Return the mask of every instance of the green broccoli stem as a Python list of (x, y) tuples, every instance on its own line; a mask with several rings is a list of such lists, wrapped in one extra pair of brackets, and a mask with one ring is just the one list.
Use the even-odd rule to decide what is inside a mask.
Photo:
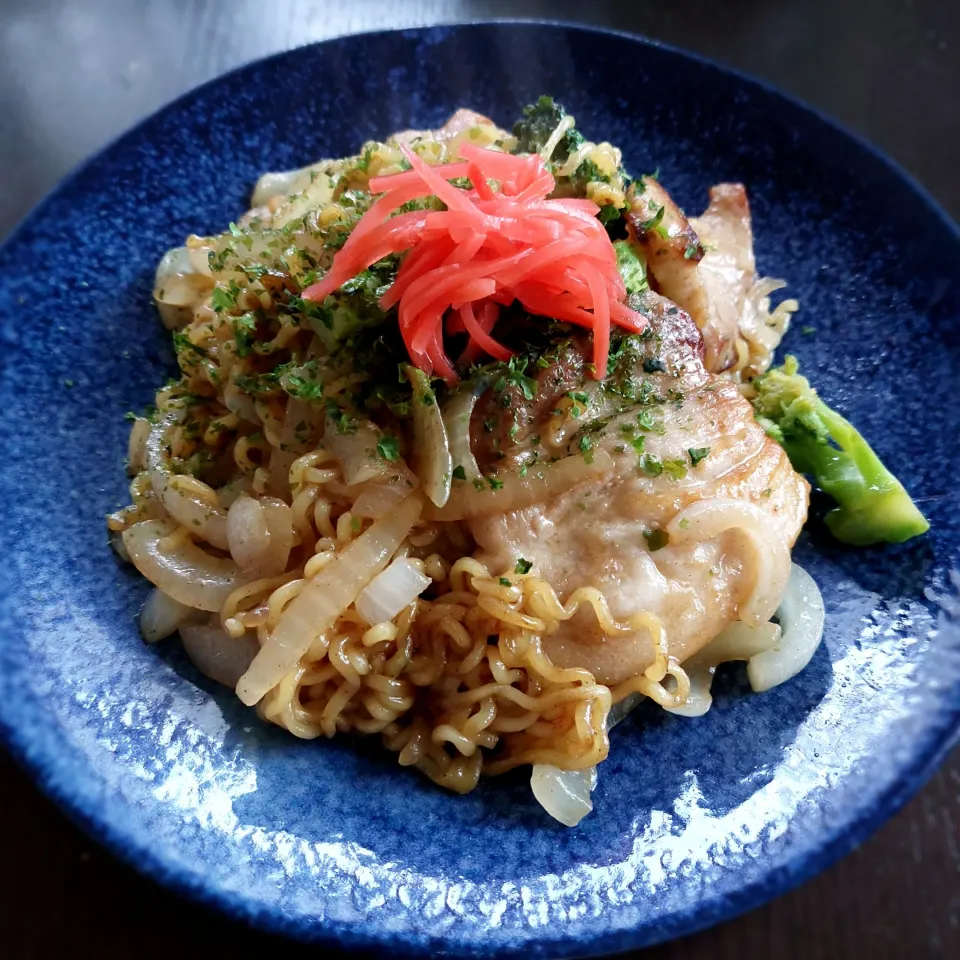
[(861, 546), (884, 542), (899, 543), (926, 532), (930, 526), (900, 482), (889, 471), (859, 432), (843, 417), (818, 399), (815, 411), (840, 449), (818, 441), (812, 434), (785, 435), (782, 444), (796, 470), (814, 477), (818, 486), (835, 500), (839, 505), (825, 516), (825, 523), (840, 542)]

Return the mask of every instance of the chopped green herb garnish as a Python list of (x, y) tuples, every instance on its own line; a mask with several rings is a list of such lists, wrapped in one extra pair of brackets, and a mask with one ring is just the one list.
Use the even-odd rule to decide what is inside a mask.
[(645, 410), (638, 413), (636, 417), (639, 429), (646, 431), (653, 431), (656, 427), (656, 422), (653, 417), (652, 413), (649, 410)]
[(386, 434), (377, 441), (377, 449), (379, 454), (382, 458), (391, 462), (395, 462), (399, 460), (400, 456), (399, 439)]
[(228, 287), (218, 286), (214, 289), (211, 300), (213, 308), (216, 312), (223, 312), (231, 310), (236, 306), (238, 295), (242, 292), (236, 281), (232, 278)]
[(648, 547), (651, 552), (661, 549), (669, 543), (669, 536), (666, 530), (658, 528), (653, 530), (647, 530), (643, 531), (643, 536), (647, 542)]
[(522, 575), (528, 573), (532, 567), (532, 562), (522, 557), (517, 560), (514, 573)]
[(663, 460), (663, 470), (674, 479), (684, 479), (687, 475), (687, 469), (685, 463), (682, 459)]
[(454, 479), (462, 481), (466, 481), (466, 476), (465, 469), (462, 465), (458, 465), (453, 468), (452, 475)]
[(690, 458), (691, 464), (695, 467), (705, 458), (709, 455), (711, 447), (699, 447), (697, 448), (688, 448), (687, 452)]
[(506, 587), (512, 587), (512, 582), (508, 578), (504, 577), (499, 577), (499, 584)]
[(638, 229), (643, 232), (647, 232), (659, 228), (665, 215), (665, 206), (660, 206), (653, 217), (639, 224)]
[(245, 358), (250, 354), (255, 337), (257, 325), (256, 316), (252, 313), (247, 313), (231, 321), (234, 329), (238, 357)]
[(664, 361), (659, 358), (652, 358), (648, 357), (643, 360), (642, 365), (643, 371), (649, 374), (657, 372), (667, 372), (667, 367)]
[(660, 476), (664, 469), (662, 461), (657, 457), (646, 453), (640, 460), (640, 469), (650, 477)]

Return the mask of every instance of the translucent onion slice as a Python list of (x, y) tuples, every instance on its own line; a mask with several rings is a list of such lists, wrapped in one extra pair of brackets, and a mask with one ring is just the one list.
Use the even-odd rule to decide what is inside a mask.
[(193, 664), (207, 677), (226, 686), (233, 687), (248, 668), (259, 650), (255, 634), (249, 632), (236, 639), (230, 637), (217, 625), (189, 623), (180, 627), (180, 635), (185, 651)]
[[(176, 475), (160, 471), (152, 471), (151, 478), (153, 487), (167, 512), (176, 520), (196, 535), (220, 550), (229, 550), (227, 531), (227, 512), (219, 506), (215, 490), (192, 477)], [(197, 490), (203, 490), (204, 496), (198, 495)]]
[[(549, 764), (534, 764), (531, 775), (531, 788), (536, 799), (552, 817), (567, 826), (573, 827), (593, 809), (591, 794), (596, 786), (598, 773), (597, 766), (578, 770), (562, 770)], [(645, 698), (640, 694), (634, 692), (612, 706), (608, 714), (606, 725), (608, 731), (628, 715)]]
[(591, 794), (597, 783), (597, 767), (591, 767), (580, 770), (562, 770), (549, 764), (534, 764), (531, 776), (531, 789), (536, 799), (553, 818), (569, 827), (576, 826), (593, 808)]
[(797, 564), (792, 564), (787, 590), (778, 611), (782, 635), (771, 648), (752, 657), (748, 665), (748, 677), (754, 691), (763, 692), (792, 678), (808, 665), (822, 638), (825, 616), (825, 608), (821, 593), (812, 577)]
[(402, 476), (413, 479), (413, 475), (403, 460), (391, 461), (383, 455), (380, 444), (386, 437), (372, 421), (358, 418), (350, 432), (338, 433), (337, 424), (329, 415), (325, 421), (324, 444), (339, 461), (344, 482), (350, 486), (378, 479), (388, 482), (395, 477)]
[(140, 633), (144, 641), (150, 645), (173, 634), (184, 624), (197, 616), (197, 611), (179, 602), (156, 587), (149, 596), (140, 611), (139, 618)]
[(479, 397), (488, 389), (485, 379), (475, 383), (467, 382), (461, 385), (446, 404), (442, 414), (453, 466), (463, 468), (467, 480), (471, 481), (480, 476), (479, 466), (472, 452), (470, 426), (474, 409)]
[(478, 490), (471, 481), (456, 483), (444, 508), (430, 508), (427, 513), (429, 519), (447, 521), (468, 519), (492, 513), (508, 512), (543, 501), (558, 494), (565, 493), (578, 484), (612, 471), (614, 467), (613, 459), (605, 451), (599, 450), (589, 463), (581, 454), (573, 455), (552, 463), (538, 464), (529, 468), (526, 477), (514, 472), (503, 474), (500, 488)]
[(792, 564), (786, 591), (777, 612), (780, 624), (768, 623), (753, 626), (740, 622), (731, 623), (709, 644), (682, 665), (690, 678), (691, 690), (686, 702), (679, 707), (665, 707), (669, 712), (688, 717), (703, 716), (712, 705), (711, 687), (717, 666), (722, 662), (748, 661), (747, 674), (754, 692), (763, 692), (789, 680), (807, 666), (821, 640), (825, 616), (823, 601), (815, 582), (800, 566)]
[(196, 307), (208, 296), (215, 284), (203, 257), (198, 257), (186, 247), (177, 247), (168, 251), (161, 260), (156, 272), (153, 295), (164, 326), (170, 329), (178, 329), (191, 321)]
[(167, 513), (194, 534), (221, 550), (228, 549), (226, 530), (226, 512), (220, 505), (216, 491), (193, 477), (173, 474), (170, 469), (167, 434), (170, 429), (180, 422), (184, 414), (184, 410), (172, 410), (153, 424), (143, 444), (143, 467), (150, 470), (151, 484)]
[(293, 516), (289, 506), (278, 498), (265, 497), (258, 499), (241, 494), (232, 504), (227, 516), (227, 532), (231, 556), (251, 579), (274, 576), (285, 571), (293, 543)]
[(357, 612), (371, 625), (390, 621), (421, 594), (433, 582), (406, 558), (398, 558), (385, 570), (374, 578), (371, 582), (359, 595), (355, 604)]
[(399, 483), (388, 483), (372, 483), (364, 487), (357, 497), (351, 509), (352, 514), (359, 517), (377, 519), (385, 515), (394, 509), (412, 492), (409, 483), (397, 482)]
[(256, 409), (256, 405), (252, 396), (242, 391), (232, 383), (233, 382), (225, 384), (223, 392), (223, 403), (230, 411), (247, 422), (260, 426), (261, 422)]
[(263, 174), (257, 182), (251, 198), (251, 206), (255, 207), (264, 205), (271, 199), (278, 196), (288, 196), (299, 193), (311, 183), (311, 172), (319, 165), (311, 165), (306, 167), (282, 172), (270, 172)]
[(413, 409), (412, 413), (415, 461), (414, 467), (425, 495), (436, 507), (444, 507), (450, 495), (452, 478), (453, 463), (443, 419), (428, 377), (424, 372), (411, 364), (407, 366), (407, 375), (413, 389)]
[(165, 546), (164, 539), (177, 531), (177, 524), (168, 520), (149, 520), (133, 525), (123, 532), (123, 541), (131, 560), (141, 574), (167, 594), (182, 604), (196, 609), (214, 612), (219, 611), (230, 592), (247, 581), (234, 561), (212, 557), (205, 553), (189, 540), (179, 540), (172, 549)]
[(294, 522), (291, 507), (282, 500), (272, 497), (262, 497), (259, 501), (265, 517), (270, 536), (270, 550), (259, 571), (259, 575), (263, 577), (275, 576), (286, 570), (294, 540)]
[(270, 551), (270, 532), (265, 514), (258, 500), (252, 497), (244, 495), (236, 499), (227, 513), (226, 532), (230, 555), (244, 571), (257, 570), (263, 563)]
[(128, 443), (128, 471), (132, 476), (139, 473), (147, 466), (147, 458), (146, 445), (152, 429), (150, 421), (142, 417), (136, 417), (132, 426)]
[(410, 532), (420, 515), (421, 502), (418, 496), (411, 496), (400, 505), (394, 513), (374, 522), (364, 533), (352, 541), (309, 582), (284, 610), (276, 627), (237, 686), (238, 697), (247, 705), (255, 704), (291, 670), (314, 641), (330, 628), (370, 581), (382, 570)]
[(773, 647), (780, 638), (780, 627), (772, 622), (754, 626), (738, 621), (730, 624), (709, 643), (682, 665), (690, 680), (691, 689), (685, 703), (675, 707), (664, 707), (668, 712), (685, 717), (696, 717), (704, 715), (712, 705), (711, 687), (717, 667), (723, 662), (748, 661)]

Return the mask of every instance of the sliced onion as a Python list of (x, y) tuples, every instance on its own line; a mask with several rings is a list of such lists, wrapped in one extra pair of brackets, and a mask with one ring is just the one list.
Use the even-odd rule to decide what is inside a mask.
[(290, 506), (280, 499), (264, 496), (260, 501), (270, 535), (270, 551), (260, 570), (260, 576), (274, 576), (286, 570), (294, 540), (294, 529), (293, 514)]
[(383, 432), (370, 420), (358, 419), (352, 432), (338, 433), (336, 422), (328, 416), (325, 423), (324, 444), (340, 462), (344, 482), (349, 485), (361, 484), (374, 479), (388, 480), (393, 477), (401, 475), (413, 477), (404, 461), (391, 461), (382, 456), (377, 444), (385, 438)]
[(712, 706), (712, 698), (711, 689), (716, 666), (703, 666), (696, 668), (684, 664), (684, 669), (688, 676), (690, 688), (686, 701), (678, 706), (666, 706), (662, 708), (673, 714), (689, 718), (695, 718), (705, 715)]
[(231, 556), (251, 579), (274, 576), (285, 571), (293, 541), (293, 520), (291, 508), (285, 503), (275, 498), (265, 497), (258, 500), (242, 494), (232, 504), (227, 516), (227, 534)]
[(261, 426), (261, 421), (257, 412), (255, 401), (251, 395), (242, 391), (231, 382), (226, 384), (223, 391), (223, 403), (230, 411), (242, 419), (257, 426)]
[(236, 639), (227, 635), (219, 625), (199, 624), (186, 624), (180, 627), (180, 635), (185, 651), (193, 664), (207, 677), (226, 686), (233, 687), (248, 668), (259, 650), (255, 634), (249, 632)]
[(367, 587), (362, 590), (355, 604), (357, 612), (371, 625), (393, 620), (400, 612), (417, 598), (433, 582), (406, 558), (398, 558), (385, 570), (374, 578)]
[[(192, 477), (173, 474), (170, 469), (169, 454), (166, 438), (167, 432), (183, 419), (184, 410), (173, 410), (153, 424), (143, 444), (145, 467), (151, 471), (151, 483), (154, 491), (168, 513), (183, 526), (218, 549), (226, 550), (228, 546), (226, 534), (226, 511), (220, 507), (217, 494), (213, 489)], [(198, 496), (197, 488), (202, 489), (204, 496)]]
[(684, 704), (673, 707), (664, 707), (668, 712), (685, 717), (698, 717), (704, 715), (712, 705), (711, 687), (717, 667), (723, 662), (748, 661), (768, 650), (778, 642), (780, 635), (780, 627), (772, 622), (753, 626), (736, 620), (723, 629), (714, 639), (682, 665), (690, 681), (690, 692)]
[(593, 808), (591, 794), (597, 783), (597, 767), (591, 767), (580, 770), (563, 770), (548, 764), (534, 764), (531, 775), (531, 789), (536, 799), (553, 818), (569, 827), (577, 825)]
[(128, 471), (134, 475), (141, 472), (146, 466), (147, 462), (146, 444), (152, 429), (150, 421), (141, 417), (136, 417), (132, 426), (128, 443)]
[(604, 451), (598, 449), (590, 463), (581, 455), (573, 455), (552, 463), (537, 464), (529, 468), (525, 477), (514, 471), (502, 476), (502, 488), (489, 490), (489, 484), (479, 491), (472, 483), (459, 483), (451, 492), (450, 499), (443, 508), (428, 509), (429, 519), (447, 521), (467, 519), (493, 513), (503, 513), (541, 502), (553, 496), (567, 492), (576, 485), (613, 470), (613, 459)]
[(280, 433), (280, 443), (272, 448), (267, 466), (268, 488), (274, 495), (282, 499), (290, 496), (290, 469), (297, 458), (315, 447), (324, 431), (324, 411), (322, 405), (290, 397), (287, 401)]
[(195, 308), (208, 296), (214, 285), (208, 266), (186, 247), (178, 247), (168, 251), (161, 260), (156, 273), (153, 296), (164, 324), (168, 329), (177, 329), (192, 321)]
[(271, 199), (278, 196), (289, 196), (301, 192), (310, 182), (310, 174), (315, 168), (315, 164), (305, 167), (287, 171), (266, 173), (260, 177), (255, 186), (251, 199), (251, 205), (255, 207), (264, 205)]
[(146, 643), (151, 644), (170, 636), (178, 630), (182, 624), (187, 623), (198, 615), (196, 610), (179, 602), (156, 587), (151, 593), (141, 609), (139, 617), (139, 624), (141, 636)]
[(169, 452), (166, 441), (166, 434), (172, 427), (181, 422), (185, 412), (181, 410), (170, 410), (152, 424), (150, 432), (145, 440), (144, 445), (145, 467), (153, 471), (170, 472)]
[[(195, 495), (190, 487), (199, 482), (194, 479), (154, 470), (151, 477), (153, 487), (169, 515), (204, 540), (219, 549), (225, 550), (229, 547), (227, 535), (227, 513), (216, 503), (211, 503)], [(215, 490), (210, 489), (211, 499), (216, 500)]]
[(385, 483), (373, 483), (366, 485), (358, 495), (351, 508), (351, 512), (354, 516), (377, 519), (385, 515), (398, 506), (400, 502), (408, 496), (412, 489), (409, 482)]
[(289, 495), (290, 486), (289, 481), (290, 470), (299, 455), (293, 450), (288, 448), (282, 443), (278, 446), (272, 447), (267, 465), (267, 488), (278, 497)]
[(487, 388), (486, 380), (481, 379), (476, 382), (463, 384), (446, 403), (443, 413), (443, 419), (453, 466), (463, 468), (467, 480), (471, 481), (480, 476), (480, 470), (471, 446), (470, 426), (475, 405)]
[(452, 478), (453, 464), (444, 423), (429, 379), (423, 371), (412, 365), (407, 365), (407, 375), (413, 389), (413, 423), (415, 470), (425, 495), (436, 507), (443, 507), (450, 495)]
[(788, 586), (778, 611), (782, 635), (773, 647), (752, 657), (748, 665), (748, 677), (754, 691), (762, 692), (789, 680), (808, 665), (822, 638), (825, 616), (825, 609), (821, 593), (812, 577), (797, 564), (792, 564)]
[[(535, 797), (551, 816), (567, 826), (574, 826), (593, 809), (591, 794), (596, 787), (598, 771), (596, 766), (577, 770), (562, 770), (549, 764), (534, 764), (531, 775), (531, 787)], [(608, 731), (623, 719), (645, 699), (640, 693), (633, 693), (625, 697), (612, 706), (607, 716), (606, 727)]]
[(260, 567), (269, 553), (270, 547), (270, 534), (265, 514), (258, 500), (245, 495), (237, 498), (227, 513), (226, 526), (227, 539), (231, 556), (243, 570), (250, 571)]
[(132, 561), (141, 574), (178, 602), (195, 609), (214, 612), (219, 610), (232, 590), (248, 581), (233, 561), (213, 557), (205, 553), (189, 540), (180, 541), (173, 551), (164, 550), (163, 540), (178, 530), (177, 524), (168, 520), (150, 520), (135, 524), (123, 532), (123, 541)]
[[(215, 491), (193, 478), (171, 474), (166, 436), (171, 428), (181, 421), (185, 411), (173, 409), (152, 425), (151, 429), (143, 444), (144, 466), (151, 471), (151, 483), (154, 491), (168, 513), (181, 524), (219, 549), (227, 549), (226, 530), (226, 512), (220, 508)], [(198, 497), (195, 490), (190, 489), (200, 485), (206, 494), (205, 498)]]
[(370, 581), (382, 570), (410, 532), (420, 515), (421, 507), (420, 497), (411, 496), (392, 514), (374, 522), (364, 533), (352, 541), (309, 582), (284, 610), (277, 625), (249, 669), (237, 684), (237, 696), (247, 705), (254, 705), (290, 671), (314, 641), (330, 628)]

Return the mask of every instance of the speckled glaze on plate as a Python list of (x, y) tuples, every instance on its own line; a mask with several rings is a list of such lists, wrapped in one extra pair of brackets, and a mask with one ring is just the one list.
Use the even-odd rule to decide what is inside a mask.
[[(581, 955), (648, 944), (704, 927), (779, 894), (851, 848), (916, 790), (955, 736), (960, 714), (958, 522), (953, 451), (960, 428), (951, 374), (960, 368), (960, 236), (924, 193), (865, 145), (773, 91), (688, 56), (626, 36), (553, 25), (514, 23), (389, 32), (331, 41), (253, 64), (178, 100), (99, 155), (43, 203), (0, 252), (0, 438), (4, 455), (0, 487), (0, 731), (43, 788), (100, 841), (157, 880), (271, 930), (301, 938), (425, 955)], [(825, 642), (804, 674), (768, 694), (751, 695), (738, 668), (721, 673), (712, 712), (696, 721), (642, 708), (616, 730), (595, 796), (596, 811), (573, 831), (555, 824), (534, 803), (523, 775), (487, 782), (464, 799), (442, 792), (366, 743), (300, 741), (262, 724), (227, 692), (201, 679), (171, 642), (149, 650), (138, 639), (134, 617), (147, 585), (107, 549), (102, 516), (124, 501), (125, 410), (146, 404), (174, 363), (149, 299), (154, 265), (188, 233), (221, 229), (238, 215), (258, 174), (354, 151), (366, 139), (404, 127), (436, 125), (461, 104), (508, 122), (541, 91), (562, 99), (587, 135), (619, 144), (634, 173), (655, 169), (686, 209), (701, 209), (712, 182), (741, 179), (751, 194), (760, 270), (788, 278), (803, 310), (787, 341), (826, 398), (850, 416), (907, 482), (933, 522), (931, 534), (905, 546), (852, 551), (831, 542), (814, 517), (794, 554), (822, 586), (828, 613)]]

